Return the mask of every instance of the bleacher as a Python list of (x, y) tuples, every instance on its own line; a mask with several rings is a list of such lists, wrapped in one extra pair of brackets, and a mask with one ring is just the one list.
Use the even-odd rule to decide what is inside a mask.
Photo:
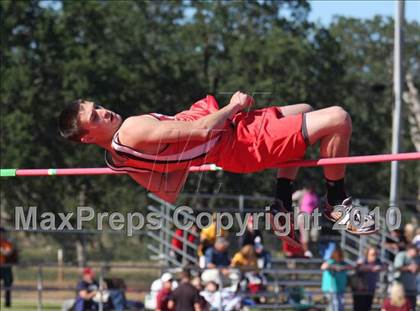
[[(322, 272), (320, 268), (323, 260), (319, 258), (310, 259), (302, 258), (291, 259), (287, 258), (273, 258), (271, 268), (262, 271), (268, 279), (266, 291), (251, 296), (256, 297), (265, 297), (267, 302), (250, 308), (273, 310), (285, 310), (289, 309), (298, 310), (325, 310), (326, 302), (321, 289)], [(147, 246), (150, 251), (154, 260), (160, 260), (162, 264), (180, 268), (184, 266), (186, 262), (194, 259), (185, 250), (186, 246), (196, 249), (196, 245), (187, 241), (185, 237), (174, 236), (172, 215), (176, 207), (150, 194), (149, 196), (156, 204), (148, 206), (149, 210), (160, 214), (164, 222), (163, 231), (147, 233), (155, 243)], [(376, 234), (368, 236), (355, 236), (341, 230), (338, 242), (346, 254), (346, 261), (350, 264), (354, 264), (361, 255), (366, 245), (371, 244), (377, 245), (383, 262), (387, 263), (385, 256), (385, 251), (394, 252), (390, 250), (385, 250), (385, 239), (392, 239), (384, 224), (385, 220), (381, 218), (381, 228)], [(292, 305), (287, 302), (287, 290), (300, 287), (304, 288), (306, 299), (304, 304)], [(381, 277), (380, 288), (377, 292), (376, 298), (382, 298), (386, 295), (385, 288), (389, 281), (391, 273), (382, 273)], [(172, 250), (170, 242), (174, 237), (182, 242), (184, 246), (184, 250)], [(346, 305), (350, 310), (352, 307), (352, 296), (349, 290), (345, 296)], [(240, 211), (244, 213), (244, 196), (236, 199), (240, 204)], [(181, 255), (182, 260), (179, 262), (171, 255), (171, 251)], [(380, 308), (377, 300), (373, 307), (374, 310)], [(239, 293), (249, 297), (249, 293)]]

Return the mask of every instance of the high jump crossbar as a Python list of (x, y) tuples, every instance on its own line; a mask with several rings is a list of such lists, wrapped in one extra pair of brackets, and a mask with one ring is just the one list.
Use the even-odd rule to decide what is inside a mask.
[[(420, 160), (420, 152), (412, 152), (410, 153), (386, 154), (357, 156), (330, 158), (325, 158), (313, 160), (305, 160), (286, 162), (278, 165), (274, 168), (297, 167), (312, 167), (347, 164), (345, 165), (363, 164), (383, 162), (399, 161)], [(128, 174), (128, 171), (115, 171), (109, 168), (51, 168), (47, 169), (0, 169), (0, 176), (3, 177), (26, 176), (58, 176), (81, 175), (119, 175)], [(213, 164), (206, 164), (199, 166), (193, 166), (189, 168), (190, 172), (222, 171), (224, 169)]]

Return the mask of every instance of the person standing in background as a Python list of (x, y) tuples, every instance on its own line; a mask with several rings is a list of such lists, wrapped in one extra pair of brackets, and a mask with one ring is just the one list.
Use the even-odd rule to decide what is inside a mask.
[(409, 244), (404, 252), (403, 250), (397, 254), (394, 261), (394, 267), (397, 271), (397, 280), (403, 285), (406, 295), (406, 297), (410, 302), (412, 310), (414, 311), (416, 307), (417, 285), (417, 279), (419, 271), (420, 263), (420, 256), (418, 255), (418, 251), (415, 245)]
[(372, 304), (376, 288), (377, 283), (379, 278), (379, 273), (385, 269), (385, 266), (383, 266), (381, 261), (378, 257), (378, 250), (373, 246), (366, 248), (365, 257), (358, 260), (357, 264), (355, 277), (358, 285), (353, 288), (353, 311), (370, 311)]
[(182, 311), (201, 311), (199, 291), (191, 284), (191, 273), (187, 270), (181, 271), (180, 285), (171, 293), (168, 304), (169, 310)]
[(327, 297), (331, 311), (344, 311), (344, 296), (345, 290), (347, 283), (347, 271), (353, 269), (353, 267), (345, 263), (342, 250), (337, 247), (333, 252), (330, 259), (329, 259), (321, 265), (321, 270), (323, 270), (322, 279), (322, 290)]
[(168, 306), (169, 301), (171, 292), (172, 292), (172, 275), (168, 273), (164, 273), (161, 278), (162, 283), (162, 287), (160, 291), (158, 293), (156, 297), (156, 311), (168, 311), (170, 310)]
[[(407, 246), (407, 241), (401, 229), (395, 229), (390, 232), (391, 237), (387, 237), (385, 242), (386, 248), (387, 249), (386, 254), (387, 258), (391, 261), (394, 261), (395, 257), (395, 253), (396, 254), (401, 251), (405, 250), (406, 244)], [(392, 250), (392, 252), (388, 250), (388, 249)]]
[[(313, 256), (312, 252), (309, 249), (309, 243), (311, 230), (312, 214), (314, 210), (318, 207), (319, 199), (312, 186), (310, 186), (304, 189), (302, 197), (300, 201), (299, 208), (298, 223), (300, 235), (301, 242), (305, 257), (312, 258)], [(305, 225), (305, 218), (310, 219), (309, 223)], [(313, 231), (318, 231), (317, 229)]]
[(17, 262), (16, 251), (14, 245), (8, 240), (6, 235), (7, 233), (5, 229), (1, 227), (0, 230), (0, 283), (2, 279), (3, 281), (5, 292), (5, 296), (4, 303), (5, 307), (11, 307), (11, 289), (13, 282), (13, 273), (11, 265), (12, 264)]

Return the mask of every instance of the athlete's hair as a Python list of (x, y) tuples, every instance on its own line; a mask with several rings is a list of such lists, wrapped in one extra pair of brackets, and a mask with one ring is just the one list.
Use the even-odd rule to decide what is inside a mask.
[(83, 129), (80, 125), (77, 118), (79, 112), (80, 106), (83, 102), (83, 99), (78, 99), (67, 106), (63, 109), (59, 116), (58, 123), (59, 132), (62, 137), (75, 142), (80, 142), (81, 138), (87, 133), (87, 130)]

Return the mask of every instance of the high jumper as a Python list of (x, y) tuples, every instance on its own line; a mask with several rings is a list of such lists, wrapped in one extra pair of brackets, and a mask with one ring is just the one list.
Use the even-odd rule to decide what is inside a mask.
[[(193, 104), (189, 109), (172, 116), (155, 113), (148, 113), (130, 117), (124, 120), (120, 115), (90, 101), (79, 99), (65, 108), (59, 116), (59, 133), (66, 139), (87, 144), (94, 144), (105, 149), (107, 166), (115, 170), (124, 170), (139, 184), (168, 202), (174, 202), (185, 183), (190, 167), (213, 163), (227, 171), (237, 173), (251, 173), (261, 171), (289, 161), (303, 159), (307, 147), (320, 141), (320, 157), (325, 158), (346, 157), (349, 153), (349, 145), (352, 129), (351, 118), (345, 110), (338, 106), (315, 110), (308, 104), (300, 104), (284, 106), (273, 106), (260, 109), (251, 110), (255, 100), (250, 95), (237, 91), (230, 99), (229, 103), (220, 109), (214, 97), (209, 95)], [(373, 215), (354, 212), (354, 207), (345, 187), (345, 165), (323, 166), (326, 189), (326, 199), (323, 216), (334, 222), (344, 222), (347, 231), (356, 234), (368, 234), (377, 231)], [(270, 205), (273, 213), (280, 211), (292, 214), (292, 186), (298, 172), (297, 166), (278, 169), (275, 201)], [(339, 205), (345, 208), (339, 212), (334, 212), (334, 207)], [(292, 229), (290, 239), (295, 240)], [(357, 221), (361, 226), (353, 226)]]

